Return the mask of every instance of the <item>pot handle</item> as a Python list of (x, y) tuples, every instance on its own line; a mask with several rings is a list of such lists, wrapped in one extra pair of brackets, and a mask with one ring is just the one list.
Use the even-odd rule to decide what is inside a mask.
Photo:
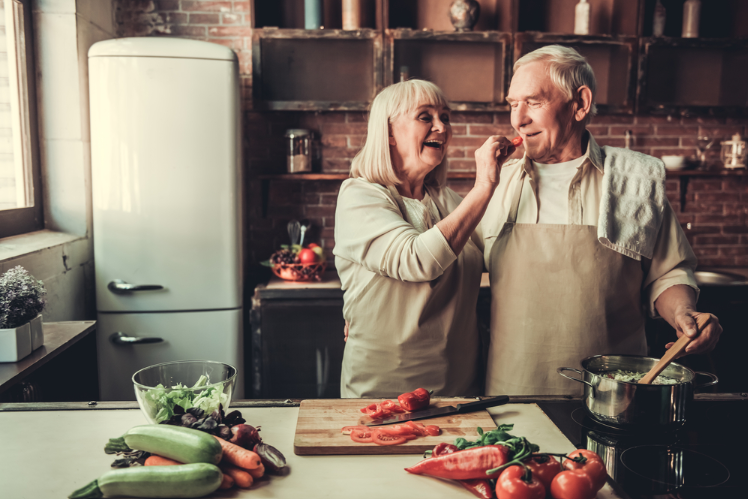
[(694, 383), (694, 389), (706, 387), (716, 385), (719, 381), (717, 376), (711, 373), (696, 371), (695, 370), (695, 374), (705, 376), (711, 378), (711, 381), (702, 384), (698, 384)]
[(572, 377), (563, 373), (563, 371), (572, 371), (577, 373), (583, 376), (583, 373), (577, 369), (566, 367), (557, 367), (557, 373), (566, 378), (571, 380), (585, 384), (594, 389), (595, 387), (590, 383), (584, 380), (577, 378)]

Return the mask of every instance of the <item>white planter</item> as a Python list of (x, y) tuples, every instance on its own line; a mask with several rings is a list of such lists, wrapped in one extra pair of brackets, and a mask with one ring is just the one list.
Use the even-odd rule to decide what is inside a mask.
[(31, 330), (30, 323), (28, 323), (13, 329), (0, 329), (0, 362), (15, 362), (22, 359), (30, 354), (32, 350)]
[(42, 322), (42, 315), (40, 314), (33, 319), (29, 322), (31, 339), (32, 350), (39, 348), (44, 345), (44, 336)]

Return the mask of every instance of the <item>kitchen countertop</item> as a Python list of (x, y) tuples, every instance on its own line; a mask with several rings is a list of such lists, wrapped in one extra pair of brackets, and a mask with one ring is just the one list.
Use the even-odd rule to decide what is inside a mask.
[(68, 322), (43, 322), (44, 345), (34, 351), (28, 356), (16, 362), (6, 363), (0, 363), (0, 393), (10, 388), (59, 355), (85, 337), (95, 331), (96, 321), (72, 321)]
[[(4, 494), (15, 499), (62, 498), (106, 472), (114, 457), (103, 453), (104, 443), (110, 438), (118, 436), (131, 427), (146, 423), (135, 403), (101, 403), (92, 408), (83, 402), (62, 404), (0, 404), (0, 427), (4, 428), (0, 465)], [(234, 489), (213, 494), (209, 497), (275, 498), (279, 497), (332, 498), (362, 497), (362, 491), (376, 491), (375, 497), (412, 499), (416, 498), (453, 497), (472, 498), (471, 494), (456, 483), (407, 473), (402, 470), (422, 460), (418, 455), (332, 456), (296, 456), (293, 452), (294, 433), (299, 409), (293, 402), (237, 401), (230, 409), (239, 409), (249, 424), (260, 426), (263, 440), (281, 451), (286, 457), (290, 470), (286, 476), (271, 476), (266, 480), (261, 480), (249, 490)], [(497, 424), (515, 423), (513, 434), (525, 436), (549, 452), (569, 452), (576, 448), (529, 397), (526, 403), (513, 403), (488, 410)], [(598, 494), (598, 499), (624, 498), (608, 483)], [(44, 470), (43, 479), (39, 479), (38, 470)]]

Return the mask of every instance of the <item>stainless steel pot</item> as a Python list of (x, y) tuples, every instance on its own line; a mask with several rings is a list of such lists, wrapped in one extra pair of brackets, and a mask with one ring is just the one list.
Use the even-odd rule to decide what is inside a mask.
[[(597, 355), (581, 360), (582, 370), (566, 367), (559, 367), (556, 372), (567, 378), (584, 384), (584, 405), (591, 417), (603, 423), (622, 427), (631, 426), (665, 427), (680, 426), (685, 422), (688, 406), (692, 403), (694, 389), (713, 385), (718, 382), (717, 376), (709, 373), (695, 372), (677, 363), (672, 363), (660, 374), (680, 381), (672, 385), (643, 385), (615, 380), (603, 375), (609, 371), (623, 370), (646, 373), (660, 360), (655, 358), (627, 355)], [(708, 376), (712, 381), (700, 384), (694, 384), (694, 380), (697, 375)], [(563, 371), (572, 371), (581, 375), (582, 379), (569, 376)]]

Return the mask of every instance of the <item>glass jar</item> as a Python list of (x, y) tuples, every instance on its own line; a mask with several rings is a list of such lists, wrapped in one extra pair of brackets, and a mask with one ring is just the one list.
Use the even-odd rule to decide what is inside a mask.
[(748, 154), (748, 150), (746, 147), (746, 141), (743, 140), (739, 134), (732, 135), (732, 140), (721, 142), (721, 159), (723, 162), (725, 168), (733, 169), (746, 167), (746, 157)]
[(288, 173), (310, 172), (312, 168), (312, 136), (310, 131), (305, 129), (290, 129), (285, 132), (287, 163), (287, 169)]

